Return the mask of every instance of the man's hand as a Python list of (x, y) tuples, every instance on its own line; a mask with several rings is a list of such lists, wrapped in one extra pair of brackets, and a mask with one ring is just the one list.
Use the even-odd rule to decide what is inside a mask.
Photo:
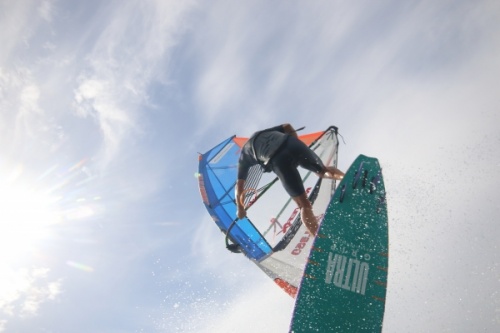
[(285, 133), (295, 137), (299, 137), (298, 136), (296, 131), (291, 124), (287, 123), (286, 123), (282, 125)]
[(237, 206), (237, 215), (240, 219), (246, 216), (246, 211), (243, 204), (244, 200), (244, 190), (245, 180), (239, 179), (238, 178), (235, 188), (235, 198)]

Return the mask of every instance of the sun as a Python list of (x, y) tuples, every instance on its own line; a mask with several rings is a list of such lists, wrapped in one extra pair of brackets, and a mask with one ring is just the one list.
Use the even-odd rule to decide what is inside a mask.
[(4, 263), (16, 263), (37, 252), (42, 244), (44, 240), (50, 239), (52, 226), (60, 222), (61, 218), (61, 214), (57, 208), (57, 198), (51, 196), (46, 192), (22, 181), (18, 176), (13, 179), (7, 179), (0, 182), (0, 260)]

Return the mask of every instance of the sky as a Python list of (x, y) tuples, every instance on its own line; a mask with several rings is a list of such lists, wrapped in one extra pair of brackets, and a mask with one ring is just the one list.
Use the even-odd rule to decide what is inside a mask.
[(152, 332), (288, 332), (294, 302), (246, 258), (226, 251), (223, 238), (202, 204), (196, 177), (198, 156), (231, 135), (248, 136), (259, 129), (287, 122), (312, 132), (334, 125), (340, 128), (339, 167), (345, 171), (359, 153), (378, 158), (384, 170), (389, 214), (390, 261), (384, 332), (500, 332), (500, 203), (500, 3), (494, 0), (454, 1), (339, 1), (121, 0), (112, 1), (0, 0), (0, 243), (0, 332), (84, 332), (107, 333)]

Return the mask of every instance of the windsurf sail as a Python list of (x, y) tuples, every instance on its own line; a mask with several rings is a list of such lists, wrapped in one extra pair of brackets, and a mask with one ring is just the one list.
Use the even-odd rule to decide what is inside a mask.
[[(247, 216), (239, 220), (236, 215), (237, 208), (234, 195), (237, 176), (237, 166), (241, 148), (248, 139), (242, 137), (232, 136), (199, 156), (199, 167), (198, 174), (199, 188), (204, 205), (216, 224), (225, 236), (226, 245), (229, 250), (242, 253), (251, 260), (280, 286), (288, 294), (295, 297), (314, 238), (301, 221), (299, 209), (283, 188), (274, 173), (264, 173), (260, 165), (252, 166), (245, 184), (245, 206), (247, 210)], [(318, 178), (314, 173), (299, 167), (304, 186), (312, 204), (315, 215), (320, 219), (324, 214), (334, 192), (336, 184), (335, 180)], [(321, 159), (326, 166), (337, 166), (338, 152), (338, 129), (331, 125), (327, 130), (299, 136)]]

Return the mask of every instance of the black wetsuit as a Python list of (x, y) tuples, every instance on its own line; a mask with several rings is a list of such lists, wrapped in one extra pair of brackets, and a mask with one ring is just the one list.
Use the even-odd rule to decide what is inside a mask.
[(259, 163), (267, 173), (272, 171), (278, 176), (287, 192), (291, 197), (295, 197), (305, 193), (305, 191), (300, 174), (296, 167), (300, 166), (314, 172), (318, 173), (324, 170), (324, 165), (319, 157), (301, 141), (296, 137), (286, 134), (282, 125), (255, 132), (243, 147), (240, 155), (238, 167), (238, 179), (246, 180), (250, 167)]

